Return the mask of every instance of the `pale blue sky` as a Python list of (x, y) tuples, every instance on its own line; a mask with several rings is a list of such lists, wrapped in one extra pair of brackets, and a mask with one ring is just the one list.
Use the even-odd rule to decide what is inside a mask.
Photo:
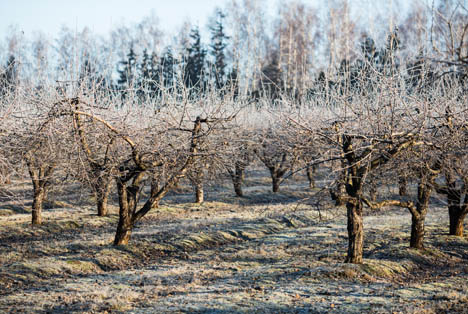
[(229, 0), (0, 0), (0, 38), (4, 38), (10, 25), (16, 25), (28, 37), (39, 30), (54, 38), (63, 24), (73, 29), (82, 30), (86, 25), (94, 32), (102, 35), (107, 34), (112, 27), (123, 22), (127, 24), (141, 21), (143, 17), (150, 15), (152, 10), (159, 19), (161, 29), (169, 32), (173, 30), (188, 17), (194, 23), (204, 27), (207, 21), (207, 17), (213, 13), (216, 6), (223, 7)]

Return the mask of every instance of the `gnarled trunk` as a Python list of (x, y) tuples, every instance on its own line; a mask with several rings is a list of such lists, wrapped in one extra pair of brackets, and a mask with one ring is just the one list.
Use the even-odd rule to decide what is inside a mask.
[(449, 207), (449, 221), (450, 219), (449, 234), (452, 235), (461, 237), (463, 236), (464, 228), (464, 220), (468, 212), (464, 212), (462, 206), (458, 205), (452, 205), (450, 206)]
[(48, 188), (50, 184), (50, 176), (54, 170), (54, 166), (42, 166), (36, 167), (33, 163), (35, 160), (33, 155), (29, 155), (29, 159), (27, 161), (28, 169), (33, 186), (33, 193), (32, 216), (32, 225), (38, 225), (42, 224), (42, 214), (43, 204), (47, 196)]
[(127, 245), (130, 239), (133, 226), (133, 224), (129, 221), (119, 219), (119, 222), (114, 240), (114, 245)]
[(133, 217), (135, 213), (137, 204), (137, 194), (140, 189), (141, 181), (143, 176), (142, 172), (135, 171), (133, 177), (133, 181), (130, 185), (130, 180), (124, 180), (117, 178), (117, 187), (119, 199), (119, 220), (114, 241), (114, 245), (124, 245), (128, 244), (135, 221)]
[(425, 227), (424, 225), (427, 212), (429, 206), (429, 202), (433, 189), (433, 185), (435, 180), (437, 176), (437, 172), (429, 169), (422, 170), (420, 181), (418, 185), (418, 190), (417, 203), (416, 208), (409, 208), (412, 216), (410, 247), (412, 248), (421, 249), (424, 247), (423, 243), (425, 231)]
[(242, 184), (244, 180), (244, 175), (245, 167), (237, 163), (236, 163), (234, 171), (230, 170), (229, 169), (229, 173), (231, 177), (234, 189), (236, 196), (241, 197), (243, 197)]
[(353, 263), (358, 264), (362, 263), (363, 259), (363, 240), (364, 236), (362, 212), (363, 208), (362, 202), (358, 198), (354, 198), (346, 203), (347, 209), (347, 218), (348, 242), (348, 252), (346, 260), (347, 263)]
[(423, 243), (425, 231), (424, 227), (425, 215), (420, 214), (416, 215), (413, 214), (412, 217), (411, 233), (410, 246), (412, 248), (421, 249), (424, 247)]
[(42, 214), (43, 204), (46, 194), (45, 188), (41, 187), (35, 187), (34, 190), (34, 194), (32, 208), (32, 225), (38, 225), (42, 224)]
[(272, 180), (272, 189), (273, 193), (277, 193), (279, 190), (280, 185), (281, 181), (281, 177), (278, 174), (274, 169), (270, 169), (270, 172)]

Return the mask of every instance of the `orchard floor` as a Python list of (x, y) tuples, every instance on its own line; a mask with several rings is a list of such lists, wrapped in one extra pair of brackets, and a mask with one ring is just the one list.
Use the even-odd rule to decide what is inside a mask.
[(300, 177), (281, 187), (277, 195), (270, 194), (267, 177), (247, 181), (246, 198), (234, 198), (228, 184), (209, 189), (207, 201), (200, 205), (191, 203), (191, 189), (183, 186), (140, 222), (134, 231), (130, 245), (119, 247), (111, 246), (116, 225), (118, 208), (113, 200), (109, 217), (97, 217), (91, 201), (83, 191), (81, 196), (71, 189), (62, 192), (63, 197), (44, 213), (45, 221), (41, 227), (31, 227), (27, 184), (18, 184), (10, 189), (18, 200), (1, 197), (0, 205), (0, 313), (7, 313), (321, 313), (468, 313), (468, 237), (460, 238), (446, 235), (448, 218), (445, 208), (434, 204), (428, 215), (424, 250), (408, 249), (411, 216), (405, 210), (393, 209), (367, 214), (364, 221), (365, 235), (364, 264), (356, 265), (343, 263), (347, 247), (346, 210), (321, 203), (315, 207), (313, 199), (315, 193), (307, 190), (304, 178)]

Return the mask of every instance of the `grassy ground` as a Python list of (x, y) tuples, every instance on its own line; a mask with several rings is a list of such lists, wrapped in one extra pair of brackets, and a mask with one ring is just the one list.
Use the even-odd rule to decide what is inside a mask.
[(207, 201), (201, 205), (192, 204), (190, 188), (182, 186), (177, 193), (171, 194), (161, 207), (144, 218), (136, 227), (130, 246), (114, 248), (111, 244), (116, 226), (118, 209), (115, 202), (111, 205), (111, 214), (104, 218), (97, 217), (88, 196), (69, 193), (45, 212), (45, 224), (39, 227), (30, 227), (30, 203), (27, 184), (10, 187), (22, 199), (1, 198), (0, 206), (0, 312), (98, 313), (162, 313), (166, 312), (211, 313), (280, 313), (285, 312), (320, 313), (439, 313), (468, 312), (468, 238), (447, 236), (447, 214), (444, 208), (434, 206), (427, 216), (426, 248), (421, 251), (408, 249), (411, 216), (405, 210), (395, 209), (369, 214), (365, 217), (365, 262), (361, 265), (343, 264), (347, 246), (345, 210), (322, 204), (319, 208), (300, 201), (315, 194), (307, 190), (304, 178), (298, 177), (283, 186), (277, 195), (271, 195), (265, 174), (256, 173), (249, 177), (243, 200), (235, 197), (228, 184), (209, 188)]

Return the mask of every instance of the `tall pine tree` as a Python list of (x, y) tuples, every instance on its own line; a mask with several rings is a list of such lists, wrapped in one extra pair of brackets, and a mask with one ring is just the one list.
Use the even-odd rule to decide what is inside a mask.
[(191, 31), (190, 35), (191, 43), (190, 47), (187, 49), (187, 53), (185, 59), (184, 80), (185, 86), (192, 89), (193, 93), (202, 92), (204, 89), (205, 84), (204, 71), (206, 51), (202, 46), (200, 33), (198, 27), (194, 27)]
[(161, 59), (160, 63), (162, 79), (162, 85), (166, 88), (170, 90), (173, 90), (175, 81), (175, 75), (176, 75), (175, 71), (176, 61), (173, 56), (172, 48), (173, 47), (169, 46), (165, 49), (163, 57)]
[(221, 10), (217, 10), (214, 25), (210, 27), (211, 33), (211, 38), (210, 53), (213, 58), (212, 75), (215, 81), (215, 85), (217, 89), (221, 89), (225, 86), (226, 82), (226, 55), (225, 50), (227, 46), (227, 41), (229, 40), (229, 36), (226, 35), (224, 28), (224, 22), (225, 14)]
[(137, 56), (132, 46), (127, 56), (126, 60), (120, 62), (120, 65), (122, 65), (122, 69), (118, 68), (119, 78), (117, 82), (121, 90), (124, 90), (135, 87), (137, 76)]

